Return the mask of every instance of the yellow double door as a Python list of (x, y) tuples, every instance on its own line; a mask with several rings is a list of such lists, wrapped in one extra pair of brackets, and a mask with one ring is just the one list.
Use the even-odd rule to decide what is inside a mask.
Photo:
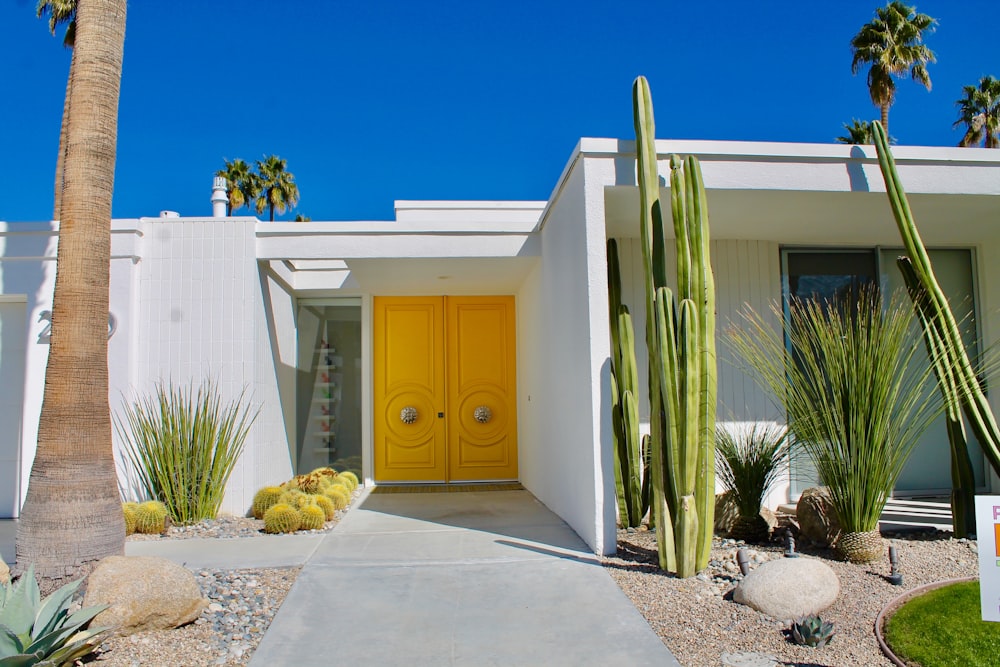
[(374, 465), (376, 482), (460, 482), (517, 479), (515, 319), (513, 296), (489, 296), (481, 297), (375, 297), (374, 302)]

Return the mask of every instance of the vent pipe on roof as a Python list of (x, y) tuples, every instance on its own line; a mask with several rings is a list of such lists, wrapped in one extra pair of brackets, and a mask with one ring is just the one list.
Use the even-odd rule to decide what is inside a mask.
[(227, 205), (229, 201), (227, 193), (227, 183), (225, 178), (217, 176), (213, 178), (213, 186), (211, 199), (212, 205), (212, 217), (227, 217)]
[(180, 216), (178, 212), (166, 210), (160, 211), (160, 218), (179, 218)]

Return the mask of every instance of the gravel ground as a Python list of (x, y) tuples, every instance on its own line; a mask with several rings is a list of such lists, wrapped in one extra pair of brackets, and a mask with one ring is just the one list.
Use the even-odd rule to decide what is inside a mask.
[[(102, 667), (204, 667), (216, 665), (246, 665), (300, 572), (301, 567), (239, 570), (194, 570), (196, 581), (211, 604), (194, 623), (172, 630), (155, 631), (108, 639), (101, 646), (93, 663)], [(203, 538), (234, 539), (263, 535), (263, 522), (252, 518), (225, 516), (188, 526), (171, 526), (161, 535), (130, 535), (126, 540), (133, 541)], [(320, 530), (296, 532), (300, 534), (330, 532), (347, 510), (342, 510)], [(354, 500), (361, 494), (355, 491)]]
[[(896, 546), (905, 585), (894, 587), (883, 578), (890, 573), (887, 559), (862, 566), (838, 561), (831, 550), (802, 548), (803, 557), (821, 558), (836, 572), (842, 590), (837, 601), (820, 616), (835, 623), (835, 637), (825, 648), (817, 649), (795, 645), (784, 635), (787, 624), (731, 601), (730, 593), (741, 577), (735, 562), (736, 549), (744, 544), (716, 538), (707, 572), (682, 580), (657, 570), (655, 535), (649, 531), (635, 532), (618, 531), (618, 555), (604, 559), (605, 568), (684, 667), (716, 667), (727, 664), (742, 667), (768, 667), (776, 665), (807, 667), (892, 667), (892, 663), (880, 652), (873, 629), (876, 616), (889, 601), (908, 590), (933, 581), (978, 575), (977, 544), (973, 541), (952, 539), (949, 532), (914, 532), (889, 535), (885, 543)], [(770, 559), (782, 557), (782, 546), (747, 546), (753, 560), (751, 567)]]

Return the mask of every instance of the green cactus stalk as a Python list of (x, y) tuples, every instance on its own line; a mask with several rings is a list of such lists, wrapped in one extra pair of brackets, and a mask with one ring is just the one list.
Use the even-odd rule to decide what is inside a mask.
[(609, 296), (609, 317), (611, 332), (611, 348), (612, 426), (616, 488), (620, 522), (623, 527), (639, 527), (648, 507), (648, 496), (643, 497), (642, 471), (643, 467), (638, 407), (638, 381), (634, 345), (634, 328), (629, 310), (621, 301), (621, 284), (617, 243), (613, 238), (607, 241)]
[(708, 565), (714, 520), (714, 460), (717, 381), (716, 375), (714, 278), (711, 271), (706, 198), (699, 163), (695, 157), (670, 156), (671, 211), (675, 238), (677, 273), (676, 295), (666, 286), (664, 230), (660, 198), (653, 109), (647, 81), (639, 76), (633, 88), (633, 98), (641, 216), (641, 237), (648, 312), (646, 338), (650, 364), (650, 448), (653, 520), (656, 526), (660, 568), (686, 578)]
[(974, 502), (975, 492), (975, 476), (968, 450), (967, 437), (961, 414), (961, 405), (954, 372), (947, 362), (942, 333), (930, 309), (930, 297), (917, 276), (909, 257), (898, 257), (897, 262), (923, 331), (923, 336), (942, 396), (945, 410), (946, 426), (951, 452), (951, 469), (952, 483), (951, 502), (954, 536), (960, 538), (976, 533)]
[(294, 532), (299, 529), (302, 520), (300, 512), (293, 506), (283, 503), (278, 503), (267, 510), (264, 515), (264, 522), (265, 532), (273, 534)]
[(954, 377), (958, 401), (993, 470), (1000, 475), (1000, 429), (964, 346), (958, 326), (947, 300), (938, 284), (925, 248), (920, 237), (891, 153), (885, 131), (880, 124), (872, 122), (872, 127), (879, 164), (884, 179), (891, 208), (915, 275), (926, 294), (927, 314), (940, 341), (945, 364)]

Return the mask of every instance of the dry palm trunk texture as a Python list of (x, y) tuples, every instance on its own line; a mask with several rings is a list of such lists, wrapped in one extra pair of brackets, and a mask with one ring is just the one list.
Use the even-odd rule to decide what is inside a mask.
[(17, 566), (21, 571), (33, 562), (40, 577), (50, 579), (70, 576), (87, 563), (124, 551), (124, 525), (114, 465), (108, 392), (107, 344), (109, 297), (111, 207), (116, 151), (117, 122), (127, 0), (79, 0), (64, 169), (61, 218), (50, 347), (36, 452), (17, 536)]

